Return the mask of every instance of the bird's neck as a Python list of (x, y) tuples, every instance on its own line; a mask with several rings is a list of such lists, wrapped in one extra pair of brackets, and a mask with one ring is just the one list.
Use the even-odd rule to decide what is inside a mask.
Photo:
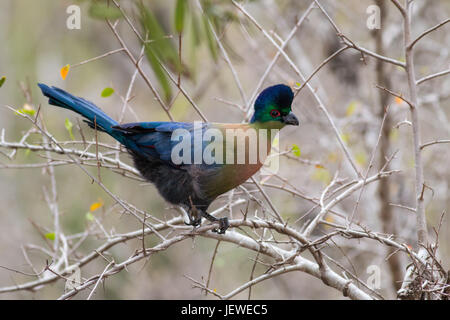
[(281, 130), (285, 125), (284, 123), (277, 121), (268, 121), (264, 122), (256, 121), (252, 121), (254, 122), (250, 122), (250, 126), (251, 126), (257, 130), (262, 129), (271, 130), (269, 129), (274, 129)]
[[(249, 123), (251, 124), (249, 125), (257, 131), (258, 141), (258, 145), (263, 142), (261, 140), (260, 142), (261, 134), (260, 130), (264, 130), (266, 131), (266, 135), (262, 135), (265, 136), (267, 140), (267, 152), (266, 156), (270, 153), (272, 145), (272, 142), (281, 129), (286, 125), (282, 123), (277, 121), (262, 122), (257, 121)], [(262, 162), (263, 163), (264, 163), (265, 157), (264, 158)]]

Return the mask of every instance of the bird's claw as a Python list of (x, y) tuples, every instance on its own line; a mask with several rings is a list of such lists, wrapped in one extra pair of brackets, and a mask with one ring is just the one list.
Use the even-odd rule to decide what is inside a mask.
[(184, 223), (187, 225), (195, 227), (193, 228), (200, 226), (201, 222), (201, 217), (196, 219), (195, 219), (191, 217), (190, 218), (189, 216), (190, 220), (188, 224), (185, 220)]
[[(218, 228), (215, 228), (211, 231), (220, 234), (224, 234), (225, 232), (229, 227), (230, 226), (229, 221), (227, 217), (224, 217), (219, 219), (212, 216), (211, 216), (205, 212), (202, 213), (204, 217), (212, 222), (218, 222), (219, 226)], [(187, 225), (193, 226), (195, 228), (199, 226), (200, 226), (202, 218), (201, 217), (197, 218), (196, 218), (191, 215), (189, 217), (190, 220), (189, 223), (185, 222), (183, 222)]]
[(224, 234), (225, 232), (229, 227), (230, 226), (229, 221), (227, 217), (223, 217), (223, 218), (218, 219), (219, 224), (219, 228), (216, 228), (211, 231), (220, 234)]

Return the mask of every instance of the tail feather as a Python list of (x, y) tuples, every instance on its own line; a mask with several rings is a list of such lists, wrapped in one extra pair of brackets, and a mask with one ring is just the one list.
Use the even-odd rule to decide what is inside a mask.
[(108, 116), (99, 108), (91, 102), (79, 97), (77, 97), (61, 89), (54, 87), (50, 87), (44, 84), (40, 83), (38, 85), (45, 96), (49, 98), (49, 104), (68, 109), (73, 111), (81, 115), (87, 119), (86, 121), (90, 127), (95, 128), (96, 126), (98, 130), (106, 132), (123, 144), (126, 144), (125, 138), (123, 134), (112, 128), (114, 126), (118, 125), (119, 123)]

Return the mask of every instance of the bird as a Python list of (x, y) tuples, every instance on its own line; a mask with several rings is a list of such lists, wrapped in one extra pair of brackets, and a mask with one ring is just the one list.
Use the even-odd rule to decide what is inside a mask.
[[(144, 179), (154, 184), (162, 197), (169, 203), (180, 206), (187, 211), (189, 219), (188, 225), (199, 226), (204, 218), (219, 226), (211, 230), (222, 235), (229, 227), (228, 217), (216, 218), (207, 212), (208, 207), (218, 196), (244, 183), (262, 167), (266, 158), (270, 152), (274, 133), (287, 125), (299, 126), (299, 120), (292, 111), (293, 93), (289, 86), (282, 84), (273, 85), (264, 89), (257, 97), (254, 103), (253, 115), (248, 123), (180, 122), (138, 122), (121, 124), (111, 118), (93, 103), (83, 98), (75, 96), (59, 88), (38, 83), (43, 95), (49, 98), (48, 104), (71, 110), (83, 116), (90, 127), (100, 132), (105, 132), (125, 146), (132, 158), (135, 166)], [(258, 157), (252, 157), (251, 138), (256, 136)], [(245, 150), (245, 158), (238, 159), (240, 150)], [(209, 140), (205, 138), (206, 134), (210, 136)]]

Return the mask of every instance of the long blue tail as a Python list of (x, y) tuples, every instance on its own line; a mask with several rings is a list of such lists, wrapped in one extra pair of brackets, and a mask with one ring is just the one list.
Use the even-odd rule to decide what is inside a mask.
[(85, 117), (89, 126), (93, 128), (97, 127), (98, 130), (104, 131), (126, 146), (128, 141), (122, 132), (113, 129), (112, 127), (118, 125), (119, 123), (111, 118), (91, 102), (79, 97), (76, 97), (69, 93), (61, 89), (54, 87), (50, 87), (44, 84), (40, 83), (38, 85), (45, 96), (49, 98), (49, 104), (68, 109), (73, 111)]

